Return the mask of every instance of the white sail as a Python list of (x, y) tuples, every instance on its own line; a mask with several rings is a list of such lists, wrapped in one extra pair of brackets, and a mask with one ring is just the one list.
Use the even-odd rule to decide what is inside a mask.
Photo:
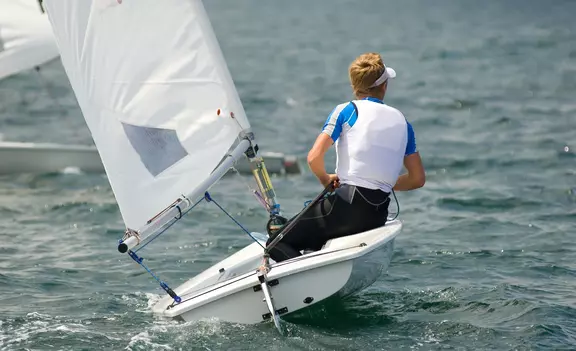
[(207, 178), (240, 134), (250, 127), (201, 0), (48, 0), (43, 2), (50, 19), (63, 64), (84, 116), (100, 154), (125, 223), (129, 228), (137, 229), (184, 194), (188, 194)]
[(46, 15), (42, 13), (38, 0), (0, 0), (0, 79), (1, 79), (20, 72), (31, 69), (55, 58), (59, 55), (53, 36), (49, 21)]

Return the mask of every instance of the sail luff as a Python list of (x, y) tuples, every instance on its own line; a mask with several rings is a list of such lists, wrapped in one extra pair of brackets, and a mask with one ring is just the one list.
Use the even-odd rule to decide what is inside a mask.
[[(216, 66), (219, 71), (225, 86), (229, 89), (228, 96), (233, 99), (233, 106), (236, 106), (237, 110), (231, 112), (237, 116), (236, 121), (241, 125), (242, 129), (249, 129), (250, 127), (247, 119), (239, 96), (237, 92), (231, 75), (227, 65), (215, 34), (213, 30), (211, 30), (206, 33), (207, 39), (207, 45), (210, 46), (210, 50), (216, 53), (215, 58), (218, 62)], [(202, 14), (199, 19), (204, 27), (212, 28), (210, 19), (203, 6), (201, 1), (193, 1), (192, 4), (194, 4), (197, 11)]]

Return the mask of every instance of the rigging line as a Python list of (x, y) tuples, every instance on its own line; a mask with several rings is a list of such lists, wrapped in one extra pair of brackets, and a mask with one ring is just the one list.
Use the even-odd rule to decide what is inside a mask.
[(203, 197), (198, 200), (193, 206), (184, 212), (182, 212), (179, 206), (177, 206), (179, 211), (179, 217), (174, 217), (174, 221), (173, 221), (167, 226), (156, 234), (149, 240), (144, 244), (134, 251), (135, 253), (141, 250), (157, 238), (162, 234), (185, 215), (206, 198)]
[(232, 112), (230, 112), (230, 116), (237, 124), (239, 128), (240, 132), (244, 131), (244, 129), (240, 123), (236, 118), (235, 114)]
[(252, 238), (254, 242), (258, 243), (258, 245), (265, 249), (265, 247), (239, 222), (234, 218), (222, 207), (213, 199), (211, 198), (210, 194), (206, 191), (205, 196), (205, 197), (208, 202), (212, 202), (221, 210), (231, 219), (243, 230)]
[(241, 180), (243, 184), (247, 187), (249, 191), (251, 191), (253, 190), (248, 183), (242, 177), (240, 173), (237, 169), (236, 167), (232, 166), (231, 168), (238, 176)]
[(142, 262), (143, 258), (138, 256), (135, 251), (129, 251), (129, 253), (130, 257), (144, 268), (159, 284), (175, 301), (175, 302), (179, 303), (181, 302), (181, 298), (168, 286), (168, 284), (161, 280)]
[(397, 219), (400, 213), (400, 207), (399, 202), (397, 198), (393, 188), (392, 189), (392, 193), (394, 197), (397, 207), (397, 211), (394, 217), (391, 219), (389, 220), (393, 220)]
[(270, 211), (269, 207), (264, 199), (260, 193), (260, 192), (252, 188), (248, 182), (244, 179), (240, 173), (235, 167), (231, 167), (233, 171), (237, 174), (241, 181), (256, 198), (259, 203), (266, 209), (266, 211), (270, 212)]

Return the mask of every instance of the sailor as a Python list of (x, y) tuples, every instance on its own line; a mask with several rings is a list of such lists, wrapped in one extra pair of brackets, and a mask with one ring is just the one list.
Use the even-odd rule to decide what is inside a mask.
[[(328, 117), (321, 132), (308, 154), (307, 160), (310, 168), (323, 186), (332, 185), (336, 190), (307, 209), (292, 229), (270, 251), (270, 257), (278, 262), (300, 256), (302, 250), (320, 250), (329, 239), (355, 234), (385, 225), (387, 218), (391, 190), (406, 191), (422, 187), (425, 182), (425, 172), (416, 144), (413, 127), (399, 110), (383, 102), (390, 80), (396, 77), (396, 72), (391, 68), (385, 66), (379, 53), (365, 53), (356, 58), (349, 67), (349, 78), (356, 99), (337, 106)], [(335, 174), (326, 173), (324, 158), (327, 151), (335, 143), (337, 158)], [(403, 165), (408, 172), (400, 175)], [(268, 244), (275, 238), (271, 235)]]

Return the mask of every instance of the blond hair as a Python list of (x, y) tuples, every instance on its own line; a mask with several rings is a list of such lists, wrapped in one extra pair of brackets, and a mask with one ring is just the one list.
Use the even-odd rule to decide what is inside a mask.
[(349, 66), (349, 76), (351, 85), (355, 95), (372, 95), (379, 87), (371, 87), (384, 72), (385, 66), (379, 53), (370, 53), (365, 53), (357, 57)]

